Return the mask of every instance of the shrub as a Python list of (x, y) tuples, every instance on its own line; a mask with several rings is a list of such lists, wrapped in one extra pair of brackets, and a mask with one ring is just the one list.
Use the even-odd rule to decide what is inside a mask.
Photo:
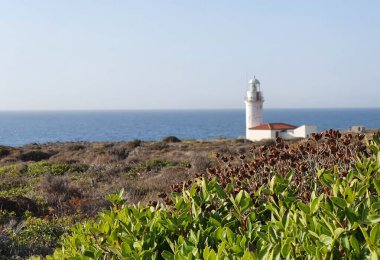
[(182, 141), (178, 138), (174, 136), (168, 136), (163, 138), (162, 137), (162, 142), (171, 143), (175, 143), (180, 142)]
[(103, 198), (96, 198), (98, 199), (92, 198), (82, 198), (74, 197), (70, 199), (68, 204), (69, 204), (72, 210), (79, 213), (84, 214), (88, 216), (93, 216), (95, 215), (104, 209), (111, 207), (111, 203)]
[(116, 160), (123, 160), (127, 158), (130, 152), (129, 149), (127, 149), (123, 147), (114, 147), (109, 150), (109, 154), (115, 156), (116, 158)]
[(7, 156), (11, 154), (11, 150), (9, 148), (2, 146), (0, 146), (0, 159)]
[(25, 169), (25, 166), (22, 164), (15, 164), (17, 165), (12, 165), (4, 166), (0, 167), (0, 175), (15, 175), (19, 173)]
[(47, 202), (51, 205), (57, 206), (58, 207), (62, 206), (61, 203), (66, 201), (73, 197), (81, 198), (81, 194), (78, 189), (72, 186), (68, 177), (64, 176), (54, 176), (49, 174), (44, 176), (41, 180), (41, 188), (45, 198)]
[(210, 159), (206, 156), (198, 155), (196, 155), (191, 158), (191, 163), (192, 171), (195, 173), (206, 173), (206, 170), (212, 166), (212, 163)]
[(128, 173), (133, 174), (140, 174), (149, 171), (154, 171), (156, 172), (164, 168), (177, 166), (186, 168), (190, 168), (191, 167), (190, 163), (189, 163), (185, 161), (179, 161), (159, 160), (150, 160), (143, 163), (132, 166), (129, 170)]
[(36, 161), (36, 162), (49, 159), (54, 154), (53, 152), (49, 153), (44, 152), (36, 150), (37, 151), (32, 151), (20, 154), (19, 158), (20, 160), (25, 162), (28, 161)]
[(16, 213), (12, 211), (11, 212), (7, 210), (3, 209), (1, 209), (0, 212), (0, 225), (2, 225), (6, 224), (11, 221), (11, 220), (16, 218)]
[(26, 212), (24, 211), (28, 211), (34, 214), (34, 215), (38, 215), (40, 213), (40, 209), (35, 201), (31, 199), (21, 196), (13, 196), (15, 197), (4, 198), (0, 198), (0, 208), (1, 210), (5, 210), (9, 212), (14, 212), (17, 216), (21, 216)]
[(141, 146), (142, 142), (142, 141), (138, 139), (135, 139), (133, 140), (129, 142), (128, 141), (129, 148), (133, 149), (134, 148)]
[(72, 164), (64, 163), (50, 163), (43, 161), (41, 162), (29, 163), (25, 172), (25, 173), (29, 175), (36, 176), (44, 174), (50, 174), (55, 176), (59, 176), (63, 175), (68, 172), (83, 172), (87, 170), (89, 166), (83, 165)]
[(60, 223), (50, 222), (46, 220), (29, 216), (14, 229), (6, 230), (4, 237), (6, 240), (4, 251), (2, 255), (6, 257), (11, 257), (16, 255), (20, 257), (25, 257), (36, 254), (42, 255), (46, 255), (53, 252), (52, 248), (58, 246), (58, 240), (65, 230), (65, 228)]
[(153, 142), (153, 143), (149, 145), (149, 149), (155, 150), (159, 150), (160, 151), (165, 149), (169, 147), (168, 143), (166, 142), (162, 142), (162, 141), (160, 142)]
[[(345, 173), (346, 167), (335, 167), (317, 170), (308, 181), (310, 196), (302, 197), (294, 186), (294, 180), (297, 176), (296, 172), (274, 173), (254, 189), (245, 185), (239, 186), (240, 176), (226, 173), (237, 170), (231, 164), (213, 178), (194, 179), (187, 189), (181, 189), (169, 196), (162, 194), (165, 204), (154, 202), (149, 206), (127, 205), (122, 193), (108, 197), (115, 207), (100, 214), (97, 221), (88, 221), (75, 227), (72, 234), (64, 236), (61, 248), (57, 249), (48, 259), (63, 259), (71, 257), (98, 259), (122, 258), (127, 259), (222, 259), (226, 258), (261, 259), (299, 259), (303, 258), (332, 259), (343, 258), (354, 259), (377, 258), (380, 252), (380, 138), (375, 139)], [(246, 163), (242, 161), (244, 168)]]
[(1, 197), (22, 196), (26, 194), (31, 190), (31, 186), (29, 184), (22, 181), (19, 182), (15, 181), (17, 182), (6, 183), (2, 183), (0, 187), (0, 197)]
[(9, 256), (9, 259), (12, 255), (11, 250), (10, 250), (12, 247), (12, 242), (8, 235), (4, 232), (0, 231), (0, 255), (1, 255), (3, 259), (7, 259)]
[[(260, 187), (267, 184), (273, 175), (277, 173), (284, 177), (289, 172), (293, 172), (294, 175), (290, 184), (297, 193), (298, 198), (308, 201), (314, 184), (314, 180), (318, 169), (332, 169), (337, 168), (343, 177), (347, 175), (350, 168), (354, 166), (358, 157), (368, 158), (370, 156), (368, 147), (362, 142), (364, 136), (358, 135), (342, 135), (337, 131), (331, 130), (325, 133), (315, 135), (310, 139), (298, 145), (289, 144), (280, 138), (270, 145), (262, 146), (253, 146), (249, 153), (237, 156), (214, 154), (218, 161), (217, 166), (209, 169), (207, 178), (211, 179), (215, 177), (221, 185), (225, 186), (229, 183), (231, 179), (237, 179), (234, 183), (234, 189), (237, 190), (243, 189), (253, 194)], [(174, 186), (174, 191), (182, 190), (182, 183)]]
[(79, 151), (84, 149), (87, 147), (83, 144), (77, 143), (75, 143), (73, 144), (69, 146), (68, 146), (67, 150), (68, 148), (68, 151)]

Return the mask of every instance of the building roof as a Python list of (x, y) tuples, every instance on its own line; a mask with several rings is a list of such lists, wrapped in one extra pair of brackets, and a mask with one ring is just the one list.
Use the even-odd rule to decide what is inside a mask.
[(251, 130), (289, 130), (297, 128), (298, 127), (289, 124), (283, 123), (264, 123), (266, 124), (262, 124), (255, 127), (249, 128)]

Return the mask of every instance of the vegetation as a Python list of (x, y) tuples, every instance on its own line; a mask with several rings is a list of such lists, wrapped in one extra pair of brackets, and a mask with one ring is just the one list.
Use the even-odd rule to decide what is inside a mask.
[[(377, 254), (378, 229), (379, 203), (377, 186), (379, 173), (377, 160), (379, 145), (377, 137), (347, 134), (342, 134), (334, 130), (313, 136), (310, 140), (288, 141), (280, 140), (251, 143), (244, 140), (182, 141), (143, 142), (139, 140), (115, 143), (61, 143), (33, 144), (17, 148), (0, 146), (0, 258), (25, 258), (33, 255), (54, 258), (76, 256), (80, 259), (97, 258), (174, 258), (193, 258), (220, 259), (225, 257), (250, 259), (277, 256), (280, 247), (280, 258), (308, 257), (361, 258)], [(106, 196), (120, 189), (124, 191), (122, 195)]]
[[(14, 221), (8, 222), (3, 233), (4, 233), (0, 239), (0, 255), (3, 257), (8, 257), (10, 258), (15, 256), (22, 257), (27, 257), (31, 255), (40, 254), (45, 255), (50, 253), (52, 248), (57, 247), (59, 238), (64, 232), (68, 230), (67, 226), (71, 223), (61, 223), (55, 220), (51, 221), (31, 216), (27, 213), (24, 219), (19, 222)], [(13, 216), (6, 216), (9, 218), (14, 220)], [(63, 222), (63, 219), (59, 220)]]
[(182, 141), (178, 138), (174, 136), (168, 136), (166, 137), (165, 137), (161, 140), (164, 142), (170, 142), (168, 143), (173, 142), (180, 142)]
[(96, 220), (79, 223), (72, 229), (72, 233), (64, 236), (61, 241), (62, 247), (56, 250), (48, 259), (102, 259), (106, 258), (131, 259), (222, 259), (226, 258), (259, 259), (302, 259), (306, 258), (327, 259), (345, 258), (350, 259), (378, 258), (380, 254), (380, 139), (376, 135), (368, 145), (362, 144), (363, 136), (342, 135), (335, 131), (328, 131), (292, 148), (279, 139), (273, 146), (258, 147), (260, 154), (253, 148), (249, 156), (242, 155), (239, 159), (218, 156), (220, 160), (220, 164), (210, 169), (204, 177), (199, 176), (181, 185), (172, 185), (173, 193), (169, 194), (162, 193), (163, 202), (152, 202), (148, 205), (128, 204), (122, 192), (108, 197), (113, 205), (112, 209), (100, 213)]
[(0, 258), (23, 258), (32, 255), (39, 255), (44, 256), (53, 252), (61, 235), (70, 231), (70, 227), (76, 223), (94, 218), (98, 212), (109, 208), (112, 204), (104, 198), (108, 195), (124, 187), (124, 194), (128, 199), (128, 203), (146, 203), (150, 200), (158, 200), (160, 193), (169, 191), (171, 185), (187, 180), (195, 173), (204, 173), (215, 161), (214, 153), (226, 150), (236, 154), (242, 149), (246, 149), (249, 144), (243, 144), (233, 140), (202, 142), (193, 141), (173, 142), (169, 138), (166, 142), (145, 142), (138, 140), (128, 142), (106, 143), (90, 143), (84, 142), (62, 143), (32, 144), (21, 147), (10, 147), (0, 146)]

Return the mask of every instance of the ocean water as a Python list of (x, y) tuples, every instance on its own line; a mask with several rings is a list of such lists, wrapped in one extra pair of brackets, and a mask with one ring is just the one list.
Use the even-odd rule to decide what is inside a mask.
[[(0, 145), (20, 146), (25, 144), (63, 141), (117, 141), (138, 139), (145, 140), (160, 140), (163, 136), (174, 135), (181, 139), (213, 139), (221, 137), (232, 138), (240, 137), (245, 135), (245, 110), (168, 110), (166, 111), (86, 111), (54, 112), (0, 112)], [(369, 128), (380, 128), (380, 109), (264, 109), (264, 122), (283, 122), (296, 125), (309, 124), (317, 124), (318, 130), (333, 129), (345, 130), (354, 125), (363, 125)]]

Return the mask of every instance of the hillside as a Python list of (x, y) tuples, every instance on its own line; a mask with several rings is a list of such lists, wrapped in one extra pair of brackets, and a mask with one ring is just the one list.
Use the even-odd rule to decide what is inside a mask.
[[(51, 253), (56, 244), (58, 238), (72, 223), (93, 217), (98, 212), (109, 207), (110, 203), (106, 200), (106, 196), (117, 192), (123, 188), (129, 203), (146, 203), (152, 200), (157, 200), (160, 193), (169, 191), (171, 185), (190, 179), (196, 173), (205, 173), (206, 168), (213, 166), (216, 162), (215, 153), (232, 154), (245, 153), (253, 145), (243, 140), (230, 140), (224, 139), (209, 141), (180, 141), (173, 138), (167, 138), (158, 142), (147, 142), (136, 140), (129, 142), (82, 142), (31, 144), (20, 147), (0, 147), (0, 254), (26, 256), (32, 254), (44, 254)], [(36, 232), (42, 232), (40, 239), (34, 240), (30, 236), (40, 237)]]
[(137, 140), (130, 142), (104, 143), (86, 143), (82, 142), (62, 143), (32, 144), (21, 147), (0, 147), (0, 208), (0, 253), (8, 257), (13, 256), (44, 255), (52, 253), (61, 235), (68, 232), (68, 228), (75, 223), (93, 219), (97, 213), (113, 206), (107, 196), (124, 189), (122, 200), (128, 205), (139, 203), (153, 205), (165, 204), (170, 205), (174, 202), (170, 197), (171, 192), (181, 192), (184, 183), (187, 190), (200, 175), (211, 181), (214, 177), (222, 187), (228, 186), (231, 180), (237, 178), (232, 189), (237, 193), (241, 189), (253, 194), (256, 190), (268, 184), (275, 172), (283, 176), (292, 171), (294, 183), (290, 187), (296, 192), (298, 199), (306, 203), (310, 200), (317, 168), (333, 169), (335, 167), (346, 176), (359, 157), (369, 157), (370, 153), (365, 135), (342, 134), (335, 131), (330, 131), (310, 139), (289, 142), (282, 140), (252, 143), (241, 140), (181, 141), (171, 137), (159, 142), (145, 142)]

